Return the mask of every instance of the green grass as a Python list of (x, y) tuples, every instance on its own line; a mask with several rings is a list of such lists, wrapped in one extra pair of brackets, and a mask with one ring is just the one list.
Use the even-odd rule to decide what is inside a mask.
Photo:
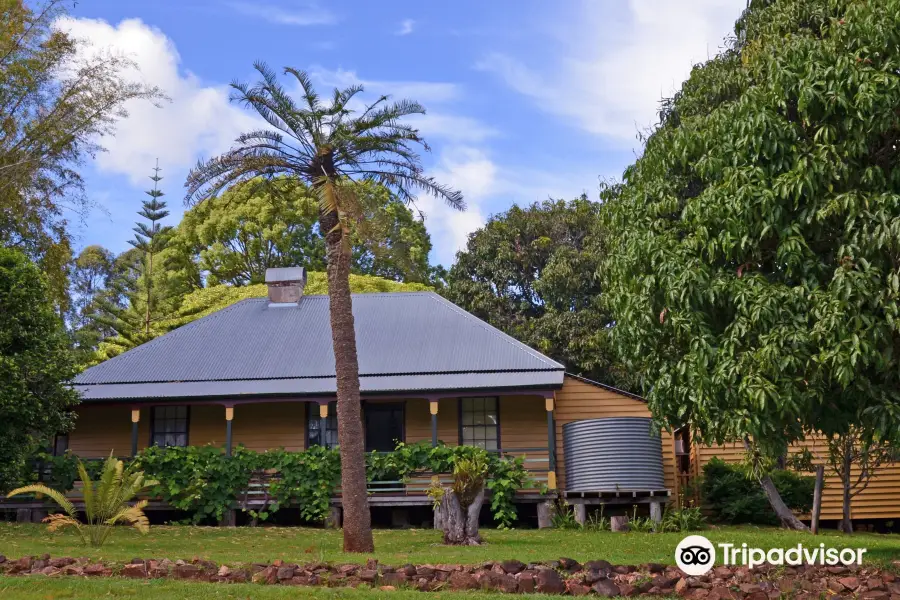
[[(398, 590), (387, 594), (379, 590), (312, 588), (285, 586), (266, 586), (250, 584), (223, 584), (193, 583), (164, 580), (140, 581), (117, 579), (42, 578), (38, 580), (34, 577), (0, 577), (0, 597), (4, 600), (95, 600), (99, 598), (118, 598), (138, 600), (177, 600), (236, 599), (272, 600), (313, 598), (320, 600), (386, 600), (420, 600), (424, 598), (436, 600), (496, 600), (497, 594), (478, 592), (457, 593), (453, 592), (441, 592), (426, 594), (412, 590)], [(526, 599), (537, 600), (548, 596), (535, 594), (515, 597)]]
[[(53, 556), (89, 557), (109, 561), (127, 561), (133, 558), (201, 558), (231, 565), (280, 559), (299, 563), (317, 561), (360, 562), (369, 557), (341, 553), (341, 533), (336, 531), (305, 528), (215, 528), (178, 526), (172, 527), (154, 526), (149, 535), (143, 536), (130, 529), (123, 528), (114, 532), (106, 546), (100, 549), (82, 547), (74, 532), (48, 533), (43, 525), (0, 523), (0, 553), (12, 558), (49, 553)], [(451, 563), (474, 564), (487, 560), (518, 559), (526, 562), (556, 559), (564, 555), (579, 560), (604, 559), (616, 564), (634, 564), (652, 562), (674, 564), (674, 548), (685, 534), (623, 533), (547, 530), (482, 531), (486, 544), (478, 547), (448, 547), (441, 545), (440, 533), (430, 530), (379, 530), (375, 532), (376, 558), (386, 564), (420, 563)], [(772, 528), (728, 527), (707, 530), (702, 533), (715, 542), (729, 542), (764, 548), (796, 546), (800, 542), (810, 546), (823, 542), (830, 547), (863, 547), (868, 549), (863, 562), (885, 565), (900, 558), (900, 535), (857, 534), (849, 537), (830, 531), (816, 538), (804, 533), (788, 532)]]

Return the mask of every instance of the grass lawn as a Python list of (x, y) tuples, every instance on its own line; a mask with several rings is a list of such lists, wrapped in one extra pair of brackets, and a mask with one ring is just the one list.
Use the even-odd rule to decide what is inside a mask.
[[(482, 592), (439, 592), (426, 594), (413, 590), (402, 590), (386, 593), (379, 590), (312, 588), (284, 586), (266, 586), (250, 584), (227, 584), (192, 583), (166, 580), (140, 581), (117, 579), (44, 578), (37, 581), (33, 578), (0, 577), (0, 597), (4, 600), (95, 600), (99, 598), (118, 598), (140, 600), (171, 600), (244, 599), (274, 600), (312, 598), (319, 600), (386, 600), (496, 600), (499, 595)], [(525, 600), (547, 599), (546, 595), (533, 594), (516, 596)]]
[[(53, 556), (89, 557), (109, 561), (127, 561), (133, 558), (201, 558), (230, 565), (255, 562), (270, 562), (276, 559), (299, 563), (317, 561), (362, 562), (369, 556), (344, 554), (341, 550), (341, 535), (338, 531), (304, 528), (228, 528), (173, 526), (154, 526), (146, 537), (128, 528), (117, 530), (102, 549), (83, 548), (74, 532), (48, 533), (44, 525), (0, 523), (0, 553), (12, 558), (49, 553)], [(423, 563), (454, 563), (473, 564), (487, 560), (518, 559), (525, 562), (556, 559), (564, 555), (578, 560), (604, 559), (616, 564), (634, 564), (652, 562), (674, 564), (674, 549), (685, 534), (614, 533), (561, 530), (525, 530), (503, 531), (488, 529), (482, 531), (486, 543), (478, 547), (444, 547), (439, 531), (421, 530), (375, 530), (376, 557), (386, 564)], [(886, 564), (900, 559), (900, 535), (857, 534), (849, 537), (831, 531), (814, 539), (811, 535), (770, 528), (725, 527), (705, 530), (702, 534), (714, 542), (728, 542), (763, 548), (795, 546), (801, 542), (810, 547), (823, 542), (829, 547), (863, 547), (868, 549), (863, 562)]]

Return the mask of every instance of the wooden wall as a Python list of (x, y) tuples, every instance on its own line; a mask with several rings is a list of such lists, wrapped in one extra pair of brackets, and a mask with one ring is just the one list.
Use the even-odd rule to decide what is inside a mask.
[[(900, 517), (900, 463), (892, 463), (879, 471), (866, 490), (852, 500), (852, 518), (857, 519), (890, 519)], [(842, 510), (841, 484), (838, 478), (830, 473), (826, 464), (821, 519), (827, 520), (837, 520), (841, 518)], [(729, 444), (722, 446), (713, 446), (695, 445), (694, 451), (699, 459), (695, 463), (701, 475), (703, 466), (712, 458), (717, 457), (729, 463), (737, 463), (742, 461), (744, 456), (743, 444)], [(814, 454), (817, 464), (825, 464), (827, 456), (827, 445), (823, 438), (808, 440), (790, 450), (794, 452), (805, 446)], [(858, 470), (854, 470), (854, 476), (858, 475)]]
[[(556, 392), (556, 406), (555, 411), (557, 450), (557, 469), (559, 489), (565, 489), (565, 473), (562, 426), (567, 423), (578, 420), (594, 418), (635, 416), (640, 417), (651, 417), (650, 413), (645, 402), (585, 382), (566, 375), (562, 389)], [(661, 437), (665, 484), (677, 499), (674, 441), (671, 435), (663, 430)]]

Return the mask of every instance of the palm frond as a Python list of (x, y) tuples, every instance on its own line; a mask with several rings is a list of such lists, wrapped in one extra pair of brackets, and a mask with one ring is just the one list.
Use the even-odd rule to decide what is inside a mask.
[(17, 495), (32, 493), (35, 494), (42, 494), (48, 497), (64, 510), (66, 514), (72, 517), (76, 517), (77, 513), (73, 505), (65, 496), (65, 495), (42, 484), (35, 484), (14, 489), (7, 494), (7, 499)]

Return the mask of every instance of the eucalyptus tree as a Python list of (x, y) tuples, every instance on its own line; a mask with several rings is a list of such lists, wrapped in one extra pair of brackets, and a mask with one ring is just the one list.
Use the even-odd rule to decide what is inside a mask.
[(335, 90), (328, 100), (320, 98), (306, 72), (288, 67), (283, 72), (298, 87), (300, 98), (297, 102), (279, 82), (276, 73), (260, 62), (255, 67), (261, 78), (255, 85), (233, 82), (232, 100), (254, 110), (269, 126), (241, 134), (228, 152), (200, 163), (188, 174), (186, 203), (202, 202), (231, 185), (259, 177), (293, 176), (309, 184), (317, 199), (319, 227), (325, 236), (330, 314), (337, 385), (337, 410), (342, 471), (342, 502), (344, 510), (344, 551), (369, 552), (374, 549), (367, 498), (358, 363), (349, 280), (351, 264), (350, 222), (363, 212), (355, 188), (366, 180), (386, 187), (402, 202), (412, 202), (419, 190), (445, 200), (452, 208), (465, 209), (462, 194), (425, 175), (417, 148), (429, 149), (415, 128), (402, 121), (405, 117), (424, 113), (424, 108), (416, 102), (405, 100), (393, 102), (385, 95), (367, 104), (358, 99), (364, 87), (357, 85)]
[[(622, 355), (645, 377), (651, 410), (668, 425), (692, 425), (703, 442), (746, 441), (761, 465), (807, 435), (842, 436), (860, 425), (876, 429), (862, 439), (897, 439), (900, 426), (900, 313), (900, 111), (900, 1), (751, 0), (724, 52), (695, 69), (674, 98), (663, 103), (660, 124), (647, 140), (643, 154), (625, 173), (624, 184), (607, 200), (610, 243), (606, 291), (616, 324), (612, 334)], [(770, 500), (787, 526), (803, 527), (784, 506), (763, 470), (758, 473)]]

